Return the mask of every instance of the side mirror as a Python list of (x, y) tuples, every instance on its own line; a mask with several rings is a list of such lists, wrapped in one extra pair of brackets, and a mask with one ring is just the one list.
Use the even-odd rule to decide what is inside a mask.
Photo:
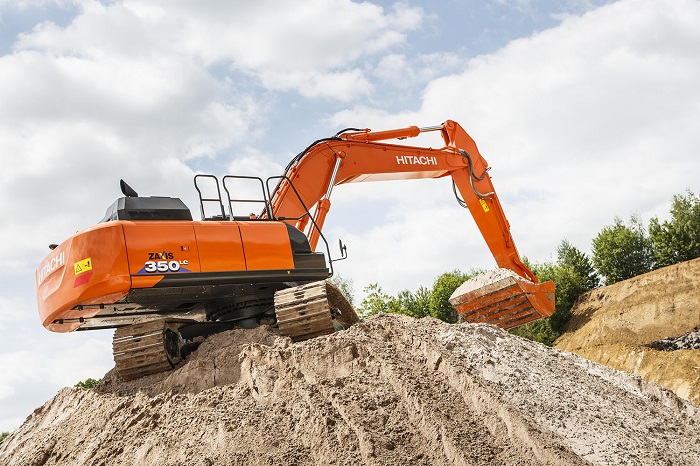
[(342, 260), (347, 258), (348, 256), (347, 252), (347, 248), (342, 241), (342, 240), (339, 239), (339, 247), (341, 254), (341, 258), (336, 260)]

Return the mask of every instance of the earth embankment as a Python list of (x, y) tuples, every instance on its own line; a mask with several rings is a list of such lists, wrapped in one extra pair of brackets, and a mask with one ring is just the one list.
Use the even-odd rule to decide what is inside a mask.
[(178, 370), (125, 383), (110, 372), (96, 390), (65, 388), (35, 412), (0, 447), (0, 463), (7, 465), (273, 465), (282, 464), (311, 465), (390, 465), (401, 464), (428, 465), (604, 465), (700, 465), (700, 410), (671, 392), (642, 379), (512, 335), (490, 325), (450, 325), (434, 320), (385, 315), (366, 320), (345, 331), (294, 345), (265, 326), (254, 330), (235, 330), (212, 336)]
[[(696, 404), (700, 404), (700, 350), (695, 343), (700, 325), (700, 258), (647, 273), (633, 278), (591, 291), (581, 296), (572, 310), (572, 317), (565, 333), (553, 344), (556, 348), (577, 354), (590, 360), (642, 377), (646, 380), (657, 383), (673, 391), (681, 397)], [(678, 344), (654, 344), (666, 339)]]

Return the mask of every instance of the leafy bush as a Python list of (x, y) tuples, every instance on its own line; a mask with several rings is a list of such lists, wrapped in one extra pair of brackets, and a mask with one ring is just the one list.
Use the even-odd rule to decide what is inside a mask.
[(426, 288), (421, 286), (414, 294), (408, 290), (404, 290), (398, 293), (396, 297), (389, 300), (388, 308), (388, 312), (406, 315), (417, 318), (421, 318), (430, 315), (430, 291)]
[(2, 432), (0, 435), (0, 443), (6, 439), (10, 434), (10, 432)]
[(394, 297), (385, 293), (377, 283), (370, 284), (363, 291), (367, 294), (358, 308), (359, 314), (364, 317), (381, 313), (391, 313), (407, 315), (412, 317), (419, 318), (430, 316), (452, 324), (458, 321), (458, 315), (449, 302), (449, 298), (456, 288), (460, 286), (463, 282), (479, 273), (479, 271), (474, 269), (466, 273), (456, 270), (444, 273), (437, 277), (431, 289), (421, 287), (415, 292), (404, 290), (400, 292)]
[(555, 301), (555, 310), (552, 316), (512, 329), (511, 333), (551, 346), (558, 337), (563, 333), (571, 315), (571, 310), (577, 299), (581, 294), (599, 286), (599, 279), (588, 256), (564, 239), (557, 248), (557, 262), (532, 265), (530, 267), (542, 282), (551, 280), (556, 284)]
[(101, 380), (102, 379), (97, 379), (89, 378), (87, 379), (79, 382), (75, 384), (74, 388), (89, 389), (87, 390), (93, 389), (98, 385)]
[(458, 320), (458, 315), (454, 308), (449, 302), (449, 298), (458, 287), (467, 280), (477, 274), (475, 272), (465, 273), (458, 270), (454, 270), (451, 272), (447, 272), (439, 276), (435, 281), (429, 297), (429, 315), (433, 317), (449, 323), (456, 323)]
[(389, 312), (389, 304), (393, 298), (389, 295), (383, 292), (380, 286), (376, 283), (373, 283), (363, 289), (364, 292), (367, 293), (365, 297), (360, 304), (358, 310), (358, 314), (363, 317), (367, 317), (376, 314)]

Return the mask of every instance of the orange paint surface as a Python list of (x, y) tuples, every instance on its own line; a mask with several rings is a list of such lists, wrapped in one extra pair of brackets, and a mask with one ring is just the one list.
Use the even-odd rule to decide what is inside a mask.
[[(39, 266), (36, 273), (38, 311), (43, 325), (48, 328), (54, 320), (67, 317), (66, 312), (76, 305), (107, 295), (122, 297), (128, 292), (131, 284), (122, 227), (120, 223), (107, 223), (97, 225), (75, 235), (50, 253)], [(91, 257), (92, 272), (83, 285), (75, 287), (76, 278), (86, 274), (75, 274), (74, 264)]]

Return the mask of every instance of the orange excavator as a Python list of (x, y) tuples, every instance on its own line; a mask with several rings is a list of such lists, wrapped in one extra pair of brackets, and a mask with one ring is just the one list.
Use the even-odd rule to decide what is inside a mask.
[[(35, 271), (39, 315), (44, 326), (54, 332), (115, 328), (113, 347), (116, 370), (125, 381), (175, 368), (206, 336), (236, 327), (250, 328), (262, 324), (276, 325), (280, 333), (299, 341), (347, 328), (359, 319), (341, 292), (327, 280), (333, 273), (333, 263), (346, 257), (346, 247), (340, 242), (341, 257), (333, 259), (322, 229), (331, 205), (331, 194), (335, 185), (369, 181), (451, 177), (457, 202), (470, 211), (499, 268), (511, 275), (481, 283), (450, 299), (464, 321), (492, 323), (506, 329), (552, 315), (554, 307), (554, 283), (541, 283), (519, 257), (508, 223), (489, 176), (487, 164), (472, 139), (458, 123), (449, 120), (440, 125), (420, 128), (415, 126), (385, 131), (349, 128), (311, 144), (291, 161), (283, 174), (263, 181), (260, 177), (226, 176), (220, 181), (212, 175), (196, 175), (194, 183), (200, 199), (201, 221), (194, 221), (189, 210), (180, 199), (165, 197), (141, 197), (122, 180), (122, 196), (110, 207), (102, 221), (59, 244), (49, 245), (51, 251)], [(440, 132), (445, 145), (439, 149), (406, 145), (401, 142), (427, 132)], [(324, 242), (325, 252), (315, 252), (320, 241)], [(258, 213), (241, 210), (254, 205)], [(248, 194), (253, 186), (258, 195)]]

